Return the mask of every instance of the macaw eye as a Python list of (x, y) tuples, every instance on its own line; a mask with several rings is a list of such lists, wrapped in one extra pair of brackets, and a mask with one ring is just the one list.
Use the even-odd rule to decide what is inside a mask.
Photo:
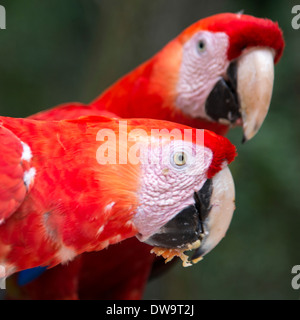
[(174, 155), (173, 159), (176, 166), (184, 166), (186, 164), (187, 160), (187, 155), (183, 152), (176, 152)]
[(198, 48), (198, 51), (201, 52), (205, 51), (206, 47), (206, 44), (204, 40), (199, 40), (197, 44)]

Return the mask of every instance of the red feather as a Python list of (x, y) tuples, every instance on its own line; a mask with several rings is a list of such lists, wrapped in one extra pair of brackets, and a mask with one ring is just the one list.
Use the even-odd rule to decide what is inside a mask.
[[(215, 32), (227, 32), (230, 42), (227, 55), (229, 60), (237, 58), (245, 48), (260, 46), (273, 48), (275, 52), (275, 62), (279, 61), (284, 48), (282, 33), (277, 24), (267, 19), (261, 19), (245, 15), (228, 13), (224, 13), (200, 20), (188, 28), (178, 37), (172, 41), (161, 51), (152, 58), (116, 82), (88, 106), (76, 103), (59, 106), (49, 111), (45, 111), (31, 117), (46, 120), (74, 118), (84, 115), (92, 114), (97, 115), (105, 115), (112, 112), (121, 117), (142, 117), (169, 120), (188, 125), (192, 127), (208, 129), (223, 135), (227, 133), (228, 126), (199, 119), (193, 119), (183, 114), (175, 105), (175, 86), (180, 64), (182, 44), (197, 31), (204, 30)], [(151, 257), (148, 248), (136, 240), (134, 244), (125, 240), (120, 250), (131, 250), (132, 246), (139, 250), (141, 258), (132, 260), (130, 266), (132, 273), (128, 279), (122, 278), (122, 288), (126, 288), (126, 282), (130, 283), (135, 276), (139, 277), (139, 273), (143, 274), (143, 268), (136, 269), (135, 265), (140, 263), (140, 260)], [(88, 254), (83, 257), (85, 268), (95, 275), (97, 274), (94, 265), (103, 261), (102, 255), (95, 255), (89, 260)], [(215, 157), (219, 159), (210, 169), (209, 177), (216, 172), (224, 159), (221, 153)], [(106, 292), (96, 285), (93, 291), (95, 297), (103, 297)], [(118, 288), (105, 288), (110, 293), (110, 297), (118, 296)], [(80, 293), (80, 298), (85, 298), (86, 291), (77, 289)], [(112, 261), (118, 266), (117, 254), (111, 257)], [(118, 270), (110, 273), (115, 276), (123, 269), (121, 265)], [(140, 282), (140, 296), (145, 284), (144, 282)], [(34, 284), (28, 294), (34, 294)], [(130, 289), (128, 295), (124, 294), (122, 298), (130, 298)], [(44, 294), (49, 298), (54, 298), (56, 294), (50, 295)], [(234, 153), (227, 155), (230, 162)], [(99, 272), (98, 280), (103, 279), (103, 275)], [(61, 268), (62, 272), (66, 272), (67, 268)], [(38, 288), (38, 279), (35, 284)], [(115, 250), (111, 248), (106, 252)]]

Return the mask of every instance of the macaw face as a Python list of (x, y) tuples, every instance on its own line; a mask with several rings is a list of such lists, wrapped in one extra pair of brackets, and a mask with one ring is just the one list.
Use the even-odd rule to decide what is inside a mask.
[(271, 99), (273, 87), (274, 73), (274, 50), (270, 48), (254, 48), (246, 50), (236, 59), (229, 61), (227, 57), (228, 49), (230, 45), (230, 39), (226, 33), (219, 32), (215, 33), (206, 31), (200, 31), (195, 34), (184, 44), (178, 84), (177, 89), (178, 94), (176, 104), (183, 112), (193, 118), (202, 118), (228, 125), (242, 124), (244, 129), (244, 139), (247, 140), (252, 138), (256, 134), (263, 122), (267, 114)]
[(195, 35), (183, 45), (182, 60), (180, 70), (179, 78), (177, 86), (177, 90), (178, 94), (176, 104), (185, 113), (194, 118), (204, 118), (208, 119), (208, 115), (204, 107), (207, 99), (217, 82), (225, 76), (230, 62), (227, 59), (227, 50), (229, 45), (228, 36), (224, 33), (213, 33), (206, 31), (201, 31), (194, 34)]
[(272, 94), (274, 78), (274, 62), (278, 61), (282, 53), (284, 45), (282, 34), (276, 23), (266, 19), (262, 19), (240, 14), (220, 14), (200, 21), (186, 29), (177, 39), (182, 45), (182, 53), (179, 65), (178, 78), (176, 86), (176, 107), (191, 118), (200, 118), (212, 122), (217, 122), (230, 126), (239, 125), (243, 126), (244, 134), (244, 141), (251, 139), (259, 130), (268, 112)]
[[(139, 233), (137, 237), (141, 241), (156, 247), (185, 249), (197, 244), (197, 250), (192, 259), (198, 258), (211, 250), (223, 237), (229, 226), (235, 207), (234, 201), (235, 195), (233, 179), (227, 165), (226, 156), (215, 157), (214, 152), (208, 147), (191, 142), (178, 140), (160, 146), (152, 147), (150, 152), (143, 156), (141, 171), (142, 178), (139, 193), (139, 205), (133, 222)], [(222, 169), (208, 180), (208, 173), (211, 166), (216, 166), (215, 160)], [(152, 159), (149, 160), (149, 153)]]

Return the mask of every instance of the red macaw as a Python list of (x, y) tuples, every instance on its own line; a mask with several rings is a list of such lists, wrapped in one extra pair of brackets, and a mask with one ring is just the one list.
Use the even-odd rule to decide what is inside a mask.
[(73, 118), (84, 115), (97, 114), (103, 110), (114, 113), (121, 117), (138, 117), (167, 120), (188, 125), (194, 127), (212, 130), (219, 134), (225, 134), (231, 125), (243, 125), (245, 140), (251, 139), (258, 131), (267, 114), (272, 94), (274, 74), (274, 63), (278, 62), (283, 52), (284, 44), (282, 33), (277, 24), (267, 19), (261, 19), (249, 15), (225, 13), (216, 15), (200, 20), (186, 29), (153, 57), (119, 80), (87, 106), (77, 103), (61, 105), (55, 108), (35, 114), (31, 118), (43, 120)]
[[(143, 117), (169, 120), (200, 128), (206, 128), (224, 135), (230, 126), (243, 125), (245, 140), (252, 138), (259, 129), (267, 113), (272, 93), (273, 77), (273, 64), (279, 61), (284, 47), (282, 33), (277, 24), (269, 20), (257, 18), (248, 15), (225, 13), (202, 19), (185, 30), (153, 57), (115, 83), (89, 105), (84, 105), (79, 103), (65, 104), (48, 111), (44, 111), (30, 117), (43, 120), (72, 118), (92, 114), (99, 115), (115, 113), (123, 117)], [(59, 266), (48, 271), (38, 279), (23, 288), (30, 297), (65, 298), (74, 297), (136, 299), (141, 298), (144, 286), (154, 257), (147, 246), (134, 239), (130, 239), (99, 253), (83, 254), (81, 272), (76, 280), (66, 275), (67, 266)], [(65, 273), (66, 288), (71, 288), (67, 293), (59, 294), (57, 288), (51, 292), (51, 286), (55, 278), (60, 279), (61, 273)], [(119, 274), (125, 270), (132, 273), (122, 277), (114, 277), (114, 284), (103, 286), (103, 282), (112, 274)], [(131, 249), (140, 250), (141, 258), (134, 261), (139, 267), (139, 272), (133, 266)], [(114, 252), (108, 261), (107, 257), (110, 252)], [(90, 280), (85, 276), (89, 272)], [(49, 287), (49, 292), (44, 290)]]
[(153, 246), (178, 251), (196, 249), (193, 258), (193, 262), (208, 252), (221, 240), (229, 226), (234, 209), (234, 184), (227, 165), (232, 162), (236, 154), (235, 147), (225, 138), (208, 131), (193, 129), (186, 126), (159, 120), (137, 119), (121, 120), (94, 116), (62, 121), (41, 121), (0, 117), (1, 159), (0, 173), (1, 177), (0, 246), (0, 263), (7, 276), (19, 271), (40, 266), (52, 267), (70, 261), (83, 252), (99, 251), (122, 240), (136, 236), (141, 241)]

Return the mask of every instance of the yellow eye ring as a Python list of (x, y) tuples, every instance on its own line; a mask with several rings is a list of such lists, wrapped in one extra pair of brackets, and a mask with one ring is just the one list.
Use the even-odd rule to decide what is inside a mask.
[(173, 159), (175, 164), (175, 165), (180, 166), (181, 166), (185, 165), (187, 161), (187, 157), (186, 153), (182, 152), (176, 152), (174, 155)]

